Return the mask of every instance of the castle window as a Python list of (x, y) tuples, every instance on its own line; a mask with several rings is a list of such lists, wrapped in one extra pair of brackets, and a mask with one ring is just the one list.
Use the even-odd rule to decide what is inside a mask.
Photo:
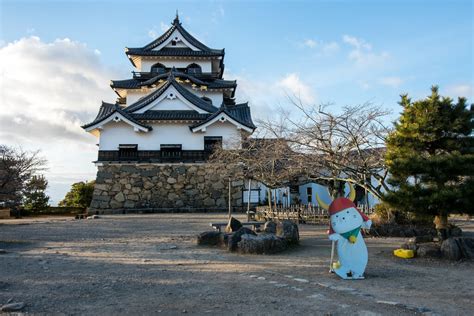
[(171, 43), (172, 46), (176, 46), (177, 42), (176, 40), (172, 40)]
[(182, 145), (180, 144), (162, 144), (160, 145), (161, 157), (164, 158), (170, 158), (168, 159), (176, 158), (180, 158), (182, 153)]
[(162, 74), (166, 73), (166, 68), (163, 64), (159, 63), (155, 64), (151, 67), (151, 72), (153, 73)]
[(200, 66), (197, 64), (193, 63), (187, 66), (187, 73), (190, 74), (201, 74), (202, 72), (201, 66)]
[(119, 147), (119, 159), (124, 160), (134, 160), (138, 158), (138, 145), (136, 144), (120, 144)]
[(220, 136), (205, 136), (204, 139), (204, 150), (210, 152), (214, 151), (215, 149), (222, 148), (222, 137)]

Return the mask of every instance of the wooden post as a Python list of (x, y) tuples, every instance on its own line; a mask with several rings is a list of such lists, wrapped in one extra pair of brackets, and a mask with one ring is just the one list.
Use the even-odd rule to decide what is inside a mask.
[(230, 221), (231, 215), (231, 179), (229, 176), (228, 187), (228, 217)]
[(248, 195), (247, 212), (247, 222), (251, 221), (250, 220), (250, 206), (251, 190), (251, 179), (249, 179), (248, 191)]

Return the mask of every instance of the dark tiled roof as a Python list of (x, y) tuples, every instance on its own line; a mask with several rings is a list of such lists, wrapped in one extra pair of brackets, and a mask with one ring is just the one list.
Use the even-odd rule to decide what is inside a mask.
[[(150, 43), (140, 48), (127, 48), (125, 52), (129, 55), (148, 56), (157, 56), (161, 55), (174, 56), (224, 56), (224, 49), (213, 49), (208, 47), (202, 43), (185, 30), (182, 26), (180, 22), (178, 17), (176, 17), (173, 22), (171, 27), (162, 35)], [(192, 45), (200, 50), (200, 52), (189, 49), (175, 48), (177, 49), (169, 48), (164, 48), (158, 51), (153, 51), (153, 49), (157, 47), (167, 40), (172, 34), (176, 30)], [(198, 55), (206, 52), (207, 55)]]
[[(215, 89), (236, 88), (237, 84), (235, 80), (229, 80), (215, 79), (208, 81), (204, 81), (199, 79), (192, 75), (177, 71), (174, 71), (174, 76), (180, 78), (184, 80), (188, 80), (195, 84), (208, 86), (208, 89)], [(149, 86), (156, 83), (160, 80), (166, 80), (169, 75), (169, 71), (168, 73), (160, 74), (154, 77), (147, 80), (132, 79), (124, 80), (112, 80), (111, 86), (114, 88), (133, 89), (137, 89), (143, 86)]]
[(102, 104), (99, 110), (99, 112), (95, 119), (90, 123), (83, 125), (82, 128), (85, 129), (90, 127), (108, 118), (115, 113), (120, 113), (121, 115), (129, 120), (134, 123), (150, 131), (151, 131), (153, 127), (145, 125), (141, 123), (134, 118), (128, 113), (126, 113), (123, 109), (122, 110), (118, 104), (113, 104), (102, 102)]
[(132, 117), (138, 120), (200, 120), (204, 120), (212, 114), (202, 114), (195, 111), (189, 110), (150, 110), (143, 113), (138, 113), (130, 114)]
[(149, 104), (153, 101), (157, 99), (171, 85), (185, 98), (191, 103), (196, 106), (205, 111), (212, 113), (216, 112), (218, 109), (211, 104), (205, 101), (199, 97), (195, 95), (179, 84), (175, 79), (174, 75), (175, 71), (171, 71), (168, 76), (167, 83), (160, 88), (150, 94), (127, 107), (124, 111), (130, 112), (134, 112), (144, 107)]
[(248, 107), (248, 103), (244, 103), (242, 104), (238, 104), (234, 106), (226, 106), (224, 105), (220, 107), (219, 111), (216, 112), (208, 117), (207, 119), (192, 126), (189, 128), (193, 129), (202, 125), (212, 120), (222, 113), (224, 113), (241, 124), (253, 130), (257, 128), (256, 127), (253, 122), (251, 116), (250, 112), (250, 108)]
[(185, 48), (164, 48), (160, 50), (152, 50), (148, 51), (141, 48), (127, 48), (126, 53), (127, 55), (142, 56), (182, 56), (189, 57), (187, 56), (196, 57), (207, 57), (222, 56), (224, 52), (202, 51), (195, 51), (191, 49)]

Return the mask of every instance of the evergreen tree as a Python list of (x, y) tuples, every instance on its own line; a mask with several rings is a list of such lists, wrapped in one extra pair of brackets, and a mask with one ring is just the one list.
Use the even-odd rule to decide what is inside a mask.
[(33, 211), (41, 211), (48, 207), (49, 197), (44, 193), (48, 185), (48, 181), (46, 179), (43, 175), (35, 175), (25, 184), (24, 193), (23, 191), (24, 199), (23, 206), (26, 210)]
[(388, 136), (387, 145), (386, 163), (391, 176), (389, 183), (395, 188), (385, 196), (388, 203), (404, 211), (412, 212), (416, 214), (428, 214), (436, 216), (435, 222), (439, 230), (446, 230), (448, 213), (463, 213), (474, 214), (474, 137), (473, 133), (474, 119), (474, 110), (472, 104), (469, 109), (465, 98), (459, 98), (457, 104), (450, 98), (440, 96), (435, 85), (430, 96), (425, 99), (412, 102), (408, 95), (402, 95), (400, 105), (404, 108), (399, 121), (395, 123), (395, 130)]
[(68, 192), (63, 200), (59, 202), (59, 206), (81, 207), (84, 208), (89, 207), (92, 200), (93, 193), (95, 181), (86, 182), (82, 182), (74, 183), (71, 188), (69, 192)]

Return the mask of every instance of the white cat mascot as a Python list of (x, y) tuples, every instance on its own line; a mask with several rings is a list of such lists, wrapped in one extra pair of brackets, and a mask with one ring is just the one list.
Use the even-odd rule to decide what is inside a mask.
[(334, 200), (330, 205), (328, 210), (330, 217), (330, 228), (328, 232), (330, 240), (337, 241), (337, 251), (340, 262), (333, 265), (334, 272), (343, 279), (363, 279), (365, 270), (368, 260), (368, 253), (367, 248), (361, 233), (360, 228), (369, 229), (372, 223), (368, 217), (357, 209), (354, 203), (348, 198), (341, 197)]

